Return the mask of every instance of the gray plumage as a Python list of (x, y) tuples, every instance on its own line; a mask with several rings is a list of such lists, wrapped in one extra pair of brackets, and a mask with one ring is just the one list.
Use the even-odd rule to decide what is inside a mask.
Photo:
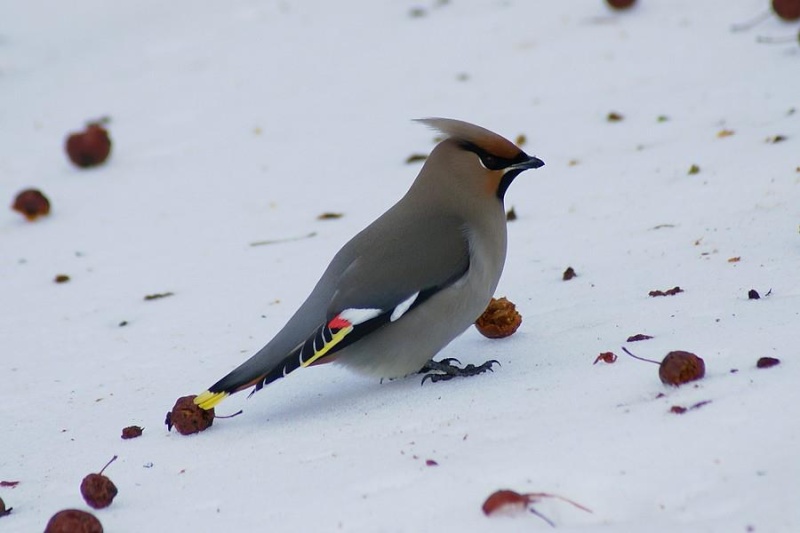
[(256, 390), (302, 365), (310, 358), (304, 343), (316, 350), (336, 332), (337, 317), (349, 317), (348, 310), (375, 310), (363, 324), (358, 324), (316, 362), (335, 361), (361, 373), (386, 378), (400, 377), (417, 371), (480, 316), (493, 295), (502, 272), (506, 254), (506, 218), (502, 195), (519, 172), (544, 165), (539, 159), (527, 155), (509, 141), (483, 128), (452, 119), (425, 119), (421, 121), (448, 136), (434, 148), (408, 192), (397, 203), (343, 246), (333, 259), (305, 302), (267, 345), (196, 399), (196, 403), (207, 409), (229, 394), (255, 385)]

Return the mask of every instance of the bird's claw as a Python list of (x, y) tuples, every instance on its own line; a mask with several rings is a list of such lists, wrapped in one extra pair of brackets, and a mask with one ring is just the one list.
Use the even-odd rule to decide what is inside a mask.
[(429, 378), (432, 383), (449, 380), (455, 377), (466, 377), (478, 375), (488, 371), (493, 371), (493, 364), (501, 365), (498, 360), (489, 360), (480, 365), (468, 364), (462, 368), (451, 363), (454, 361), (459, 364), (461, 362), (454, 358), (448, 358), (441, 361), (430, 360), (419, 373), (426, 373), (421, 382), (422, 386)]

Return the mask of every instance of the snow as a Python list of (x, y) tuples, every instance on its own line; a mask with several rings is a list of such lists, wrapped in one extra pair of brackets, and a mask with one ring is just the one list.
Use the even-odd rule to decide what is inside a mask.
[[(756, 35), (794, 36), (798, 26), (771, 18), (748, 32), (732, 33), (729, 27), (767, 9), (766, 0), (642, 2), (629, 12), (613, 13), (599, 0), (548, 2), (452, 0), (448, 2), (312, 2), (236, 0), (229, 2), (5, 2), (0, 25), (0, 195), (9, 204), (24, 187), (39, 187), (53, 202), (52, 215), (31, 224), (10, 209), (0, 213), (0, 368), (4, 397), (0, 410), (0, 479), (21, 482), (0, 492), (13, 513), (0, 519), (2, 531), (37, 531), (61, 508), (88, 509), (77, 491), (82, 477), (119, 455), (106, 472), (120, 490), (112, 506), (95, 512), (108, 531), (529, 531), (551, 527), (528, 512), (486, 518), (480, 504), (497, 489), (560, 494), (592, 509), (591, 515), (552, 498), (533, 505), (563, 530), (616, 532), (731, 531), (800, 531), (800, 368), (798, 350), (800, 233), (800, 84), (797, 45), (757, 45)], [(304, 369), (248, 398), (242, 393), (222, 402), (217, 414), (244, 413), (189, 438), (166, 430), (163, 417), (180, 395), (197, 394), (266, 343), (300, 304), (337, 248), (402, 195), (419, 169), (404, 158), (431, 150), (433, 133), (409, 119), (431, 116), (462, 118), (513, 138), (524, 133), (526, 150), (547, 164), (518, 178), (506, 196), (520, 218), (509, 224), (509, 255), (498, 292), (516, 303), (525, 320), (515, 336), (492, 342), (471, 329), (441, 352), (467, 363), (497, 358), (503, 366), (478, 377), (421, 386), (419, 376), (381, 384), (332, 366)], [(66, 134), (107, 115), (114, 149), (107, 164), (87, 171), (71, 167), (61, 148)], [(708, 375), (694, 385), (662, 386), (655, 366), (622, 355), (623, 344), (640, 356), (659, 359), (672, 350), (690, 350), (704, 358)], [(120, 429), (133, 423), (146, 428), (141, 438), (121, 441)], [(652, 299), (647, 292), (679, 285), (685, 293)], [(614, 364), (592, 363), (605, 350), (621, 355)], [(761, 356), (779, 357), (780, 366), (755, 369)], [(572, 265), (579, 277), (564, 283), (560, 274)], [(322, 212), (343, 212), (339, 220), (316, 220)], [(669, 410), (711, 401), (679, 416)], [(165, 292), (172, 296), (145, 302), (144, 295)], [(654, 339), (625, 344), (637, 332)], [(605, 120), (611, 111), (624, 115), (619, 123)], [(254, 241), (297, 239), (251, 247)]]

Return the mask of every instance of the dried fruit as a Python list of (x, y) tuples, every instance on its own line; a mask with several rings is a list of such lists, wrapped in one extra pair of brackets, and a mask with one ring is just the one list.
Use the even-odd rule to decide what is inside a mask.
[(70, 281), (70, 277), (67, 275), (63, 274), (59, 274), (55, 276), (54, 281), (56, 283), (65, 283), (69, 281)]
[(507, 211), (506, 216), (506, 220), (509, 221), (513, 221), (518, 219), (517, 215), (513, 206)]
[(92, 123), (87, 125), (86, 129), (81, 132), (76, 132), (69, 135), (66, 141), (65, 148), (70, 160), (77, 166), (82, 168), (86, 168), (99, 165), (105, 162), (110, 153), (111, 147), (111, 142), (107, 130), (97, 123)]
[(576, 277), (577, 275), (573, 267), (569, 266), (565, 270), (562, 275), (562, 279), (563, 281), (567, 281), (572, 279)]
[(717, 136), (719, 138), (725, 138), (731, 136), (732, 136), (736, 133), (733, 130), (725, 129), (718, 131)]
[(519, 147), (521, 147), (526, 144), (527, 140), (527, 138), (525, 134), (520, 134), (516, 137), (515, 142), (515, 144)]
[(494, 492), (487, 498), (482, 506), (483, 513), (488, 516), (506, 506), (514, 506), (523, 509), (530, 503), (533, 498), (531, 494), (522, 494), (512, 490), (503, 489)]
[(626, 339), (626, 342), (634, 342), (652, 339), (653, 337), (649, 335), (643, 334), (637, 334), (632, 336), (631, 336)]
[(329, 220), (342, 218), (344, 216), (342, 213), (330, 212), (325, 212), (317, 216), (318, 221), (319, 220)]
[[(788, 138), (786, 136), (778, 134), (767, 138), (765, 142), (772, 144), (776, 144), (784, 141)], [(798, 2), (798, 5), (800, 5), (800, 2)]]
[(771, 5), (772, 9), (779, 17), (785, 21), (792, 21), (800, 19), (800, 0), (772, 0)]
[(38, 218), (38, 217), (48, 215), (51, 208), (48, 198), (38, 189), (27, 189), (20, 192), (16, 197), (12, 206), (12, 209), (24, 215), (30, 222)]
[(108, 507), (118, 493), (118, 489), (110, 479), (102, 474), (105, 469), (117, 458), (116, 454), (103, 468), (99, 473), (92, 473), (83, 478), (80, 488), (81, 494), (88, 505), (96, 509)]
[(213, 408), (208, 410), (202, 409), (193, 402), (197, 395), (190, 395), (179, 398), (170, 412), (167, 414), (165, 422), (169, 431), (174, 426), (177, 431), (183, 435), (188, 435), (200, 432), (205, 430), (212, 425), (215, 416)]
[(648, 293), (649, 297), (672, 296), (684, 292), (678, 285), (672, 288), (665, 291), (659, 290), (653, 290)]
[(700, 172), (700, 168), (698, 165), (694, 164), (692, 164), (689, 169), (688, 172), (689, 175), (694, 175), (699, 173)]
[(438, 466), (438, 462), (432, 459), (427, 459), (425, 462), (426, 466)]
[(606, 0), (607, 4), (614, 9), (618, 10), (622, 10), (630, 8), (634, 5), (636, 0)]
[(550, 525), (555, 527), (555, 524), (549, 519), (534, 509), (532, 505), (544, 498), (554, 498), (568, 503), (586, 512), (592, 513), (591, 510), (573, 501), (558, 495), (547, 493), (519, 493), (515, 491), (507, 489), (502, 489), (494, 492), (486, 499), (482, 506), (483, 513), (488, 516), (506, 510), (514, 510), (523, 511), (527, 509), (532, 513), (544, 520)]
[(692, 381), (700, 379), (705, 375), (705, 365), (703, 359), (690, 352), (682, 351), (673, 351), (668, 353), (660, 363), (656, 361), (638, 356), (629, 351), (626, 347), (622, 347), (623, 351), (630, 356), (639, 360), (659, 365), (659, 376), (662, 383), (677, 386)]
[(479, 317), (475, 323), (477, 330), (486, 337), (491, 338), (501, 338), (511, 336), (518, 328), (522, 322), (522, 317), (516, 310), (515, 305), (506, 298), (504, 297), (498, 299), (492, 298), (484, 313)]
[(92, 514), (81, 510), (73, 509), (67, 509), (58, 512), (50, 518), (46, 526), (44, 533), (103, 533), (103, 527), (99, 520)]
[(776, 358), (770, 357), (762, 357), (758, 359), (756, 364), (757, 368), (769, 368), (776, 365), (780, 364), (780, 360)]
[(761, 297), (757, 290), (753, 289), (752, 289), (748, 291), (748, 299), (753, 300), (757, 300), (761, 298)]
[(617, 360), (617, 356), (612, 352), (603, 352), (598, 355), (593, 364), (596, 364), (601, 361), (609, 364), (613, 363)]
[(667, 354), (660, 364), (659, 371), (659, 377), (664, 384), (676, 386), (700, 379), (705, 376), (705, 367), (704, 360), (691, 352), (681, 351), (672, 351)]
[(7, 509), (5, 503), (2, 498), (0, 498), (0, 517), (6, 516), (6, 515), (10, 514), (13, 509), (13, 507), (8, 507)]
[(132, 439), (141, 436), (143, 432), (143, 428), (136, 426), (129, 426), (122, 429), (121, 439)]
[(619, 122), (623, 120), (624, 116), (619, 113), (615, 112), (609, 112), (607, 116), (607, 121), (610, 122)]

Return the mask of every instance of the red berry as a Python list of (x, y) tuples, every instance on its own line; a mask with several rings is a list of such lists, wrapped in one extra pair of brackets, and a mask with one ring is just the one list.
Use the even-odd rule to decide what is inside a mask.
[(115, 454), (99, 473), (91, 473), (84, 478), (80, 486), (80, 491), (87, 504), (96, 509), (104, 508), (109, 506), (118, 492), (117, 488), (111, 480), (102, 474), (105, 469), (118, 458)]
[(93, 515), (85, 511), (74, 509), (66, 509), (59, 512), (52, 516), (46, 526), (44, 533), (103, 533), (103, 528), (99, 520)]
[(109, 506), (118, 492), (117, 488), (109, 478), (103, 475), (95, 473), (91, 473), (84, 478), (80, 486), (81, 494), (88, 505), (96, 509), (104, 508)]
[(780, 364), (780, 360), (776, 358), (770, 357), (762, 357), (757, 360), (757, 365), (756, 363), (757, 368), (769, 368), (776, 365)]
[(505, 297), (497, 299), (492, 298), (483, 314), (476, 320), (475, 325), (478, 331), (487, 338), (494, 338), (492, 339), (507, 337), (513, 334), (521, 324), (522, 318), (515, 305)]
[(25, 189), (17, 195), (13, 204), (12, 209), (21, 213), (30, 221), (32, 221), (39, 217), (49, 214), (50, 210), (50, 202), (38, 189)]
[(143, 428), (138, 426), (129, 426), (122, 429), (121, 439), (132, 439), (141, 436), (143, 432)]
[(667, 354), (660, 364), (659, 371), (659, 377), (663, 383), (676, 386), (692, 381), (700, 379), (705, 376), (705, 365), (703, 359), (692, 353), (684, 351), (672, 351)]
[(215, 415), (213, 408), (208, 410), (203, 409), (194, 403), (195, 395), (180, 397), (176, 402), (172, 409), (167, 415), (165, 422), (170, 430), (174, 426), (179, 433), (183, 435), (188, 435), (205, 430), (212, 425)]
[(636, 0), (606, 0), (607, 4), (614, 9), (621, 10), (627, 9), (633, 6)]
[(772, 0), (772, 9), (780, 18), (786, 21), (792, 21), (800, 19), (800, 0)]
[(70, 134), (66, 141), (66, 151), (71, 161), (78, 167), (85, 168), (99, 165), (105, 161), (110, 154), (111, 146), (111, 142), (107, 130), (98, 124), (89, 124), (84, 131)]
[(12, 507), (6, 508), (5, 502), (0, 497), (0, 517), (6, 516), (11, 513), (13, 509)]

